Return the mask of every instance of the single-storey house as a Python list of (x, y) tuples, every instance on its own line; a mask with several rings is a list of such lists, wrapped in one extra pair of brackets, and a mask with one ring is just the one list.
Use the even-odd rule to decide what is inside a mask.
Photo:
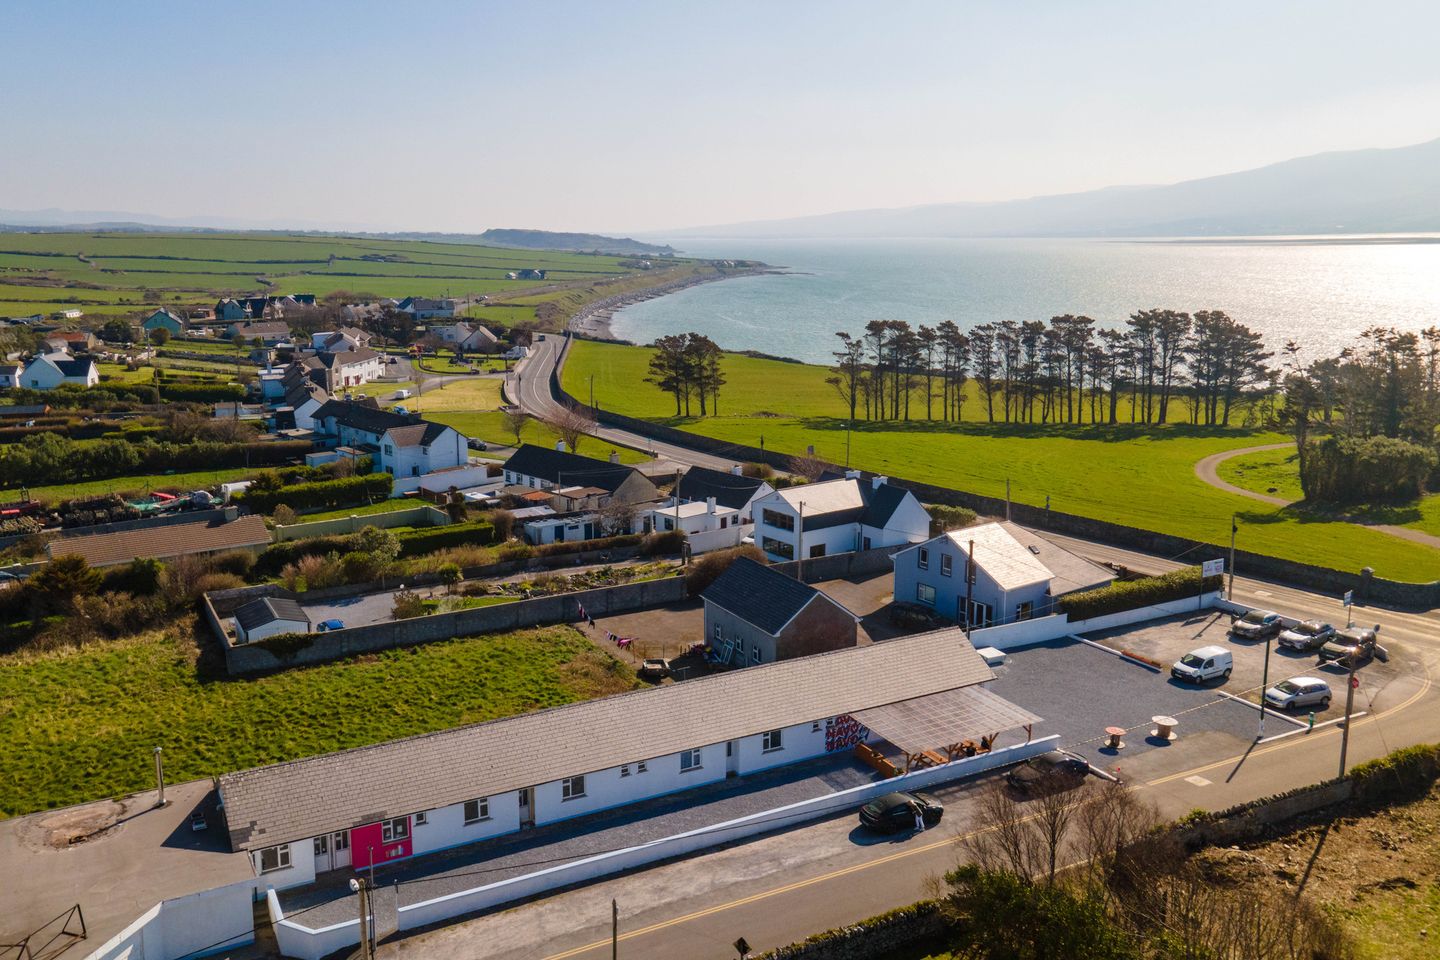
[(148, 333), (161, 329), (166, 329), (171, 337), (178, 337), (183, 333), (185, 324), (184, 320), (167, 308), (159, 308), (141, 323), (142, 329)]
[(445, 343), (470, 352), (492, 352), (498, 348), (499, 340), (495, 335), (481, 324), (461, 321), (451, 324), (430, 325), (429, 331)]
[(745, 523), (751, 522), (752, 502), (775, 492), (773, 486), (761, 478), (744, 476), (739, 465), (727, 472), (696, 466), (689, 467), (680, 477), (675, 490), (675, 496), (682, 503), (704, 502), (713, 498), (718, 506), (736, 510), (743, 514)]
[[(47, 415), (51, 409), (48, 404), (0, 405), (0, 419), (27, 419)], [(4, 371), (5, 367), (0, 367), (0, 371)]]
[[(933, 610), (937, 615), (976, 629), (1051, 614), (1056, 599), (1067, 594), (1104, 586), (1114, 581), (1113, 571), (1078, 556), (1027, 529), (1011, 522), (992, 522), (953, 530), (898, 552), (892, 557), (895, 567), (893, 595), (897, 602), (917, 603)], [(973, 584), (967, 583), (967, 569), (973, 573)]]
[(756, 543), (772, 561), (782, 561), (921, 542), (929, 537), (930, 516), (913, 494), (889, 483), (882, 475), (864, 481), (856, 470), (845, 477), (782, 489), (751, 501)]
[(19, 364), (10, 363), (0, 364), (0, 387), (9, 388), (17, 388), (21, 386), (21, 377), (23, 369)]
[(858, 617), (818, 589), (746, 557), (739, 557), (702, 593), (706, 642), (721, 661), (736, 666), (755, 665), (856, 646)]
[[(551, 490), (558, 487), (584, 486), (601, 488), (608, 493), (607, 499), (636, 504), (654, 501), (660, 496), (654, 484), (634, 467), (620, 464), (614, 454), (608, 462), (538, 445), (524, 444), (504, 463), (505, 483), (540, 490)], [(563, 448), (563, 440), (556, 445)]]
[(25, 367), (20, 377), (22, 387), (47, 391), (63, 385), (93, 386), (99, 383), (98, 367), (91, 358), (75, 359), (63, 354), (35, 357)]
[(410, 314), (418, 321), (422, 321), (437, 318), (450, 318), (454, 316), (455, 308), (455, 301), (450, 299), (434, 299), (419, 297), (407, 297), (397, 303), (396, 310)]
[(237, 644), (246, 644), (284, 633), (308, 633), (311, 629), (310, 619), (298, 602), (292, 599), (277, 597), (262, 597), (240, 606), (234, 613)]
[(92, 567), (104, 567), (127, 563), (136, 558), (149, 557), (165, 560), (181, 556), (211, 554), (239, 550), (256, 552), (271, 544), (271, 535), (260, 515), (235, 516), (234, 507), (197, 515), (193, 521), (158, 527), (147, 527), (51, 540), (47, 545), (49, 556), (79, 555)]
[[(883, 738), (908, 753), (1022, 727), (1039, 719), (982, 688), (995, 675), (958, 629), (949, 629), (610, 696), (380, 744), (222, 775), (217, 782), (230, 849), (249, 853), (256, 875), (279, 890), (310, 884), (319, 873), (402, 860), (843, 751)], [(930, 715), (923, 733), (903, 717), (916, 709)]]
[(243, 321), (229, 324), (225, 332), (225, 338), (232, 341), (236, 335), (242, 336), (247, 345), (257, 337), (264, 346), (273, 346), (290, 340), (290, 331), (288, 325), (281, 321)]

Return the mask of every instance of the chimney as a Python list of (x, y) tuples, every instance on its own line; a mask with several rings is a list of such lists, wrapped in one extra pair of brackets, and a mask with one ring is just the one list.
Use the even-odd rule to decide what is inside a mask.
[(861, 479), (861, 471), (857, 469), (845, 470), (845, 479), (856, 480)]
[(223, 520), (227, 523), (235, 521), (238, 517), (238, 506), (234, 505), (226, 505), (223, 510)]
[(557, 440), (555, 445), (555, 449), (560, 452), (566, 452), (566, 445), (564, 440)]
[(717, 505), (715, 497), (711, 496), (706, 498), (707, 513), (710, 515), (715, 515)]
[(888, 477), (884, 476), (876, 476), (872, 478), (872, 489), (877, 489), (888, 482)]
[(620, 462), (618, 451), (612, 450), (609, 455), (608, 462), (612, 464), (619, 464)]
[(731, 466), (730, 471), (731, 475), (738, 476), (742, 476), (742, 466), (738, 464)]

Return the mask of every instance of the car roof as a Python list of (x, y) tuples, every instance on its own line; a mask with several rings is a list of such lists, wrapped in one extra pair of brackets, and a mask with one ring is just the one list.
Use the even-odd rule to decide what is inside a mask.
[(1278, 614), (1273, 611), (1258, 608), (1247, 610), (1245, 616), (1251, 616), (1258, 615), (1262, 617), (1278, 617)]
[(906, 804), (911, 802), (911, 798), (908, 794), (900, 792), (896, 792), (879, 797), (873, 802), (883, 807), (890, 807), (899, 804)]
[(1308, 676), (1289, 677), (1287, 682), (1302, 686), (1328, 686), (1328, 684), (1324, 679)]
[(1192, 654), (1199, 657), (1210, 657), (1230, 653), (1226, 648), (1216, 645), (1208, 645), (1191, 651)]

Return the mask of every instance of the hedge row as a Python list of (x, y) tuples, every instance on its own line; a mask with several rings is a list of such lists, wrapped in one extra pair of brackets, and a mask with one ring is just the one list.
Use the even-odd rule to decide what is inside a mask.
[[(1164, 575), (1117, 582), (1105, 587), (1061, 597), (1056, 605), (1073, 620), (1082, 620), (1180, 599), (1195, 597), (1202, 592), (1201, 569), (1197, 566), (1184, 568)], [(1223, 583), (1223, 576), (1214, 576), (1207, 579), (1203, 585), (1205, 591), (1221, 589)]]
[(334, 553), (342, 556), (354, 549), (355, 538), (352, 534), (313, 537), (273, 543), (259, 554), (254, 567), (254, 574), (264, 577), (276, 576), (287, 565), (307, 556), (317, 555), (322, 556)]
[(386, 472), (368, 475), (290, 485), (277, 490), (246, 491), (239, 498), (241, 503), (254, 513), (271, 514), (277, 506), (283, 504), (296, 511), (312, 509), (336, 509), (358, 505), (390, 497), (394, 479)]
[(238, 384), (220, 383), (208, 384), (163, 382), (160, 389), (160, 396), (167, 401), (206, 403), (240, 401), (246, 397), (246, 388)]
[(413, 557), (452, 547), (464, 545), (491, 545), (496, 539), (494, 526), (489, 520), (477, 520), (464, 523), (395, 532), (401, 544), (401, 557)]

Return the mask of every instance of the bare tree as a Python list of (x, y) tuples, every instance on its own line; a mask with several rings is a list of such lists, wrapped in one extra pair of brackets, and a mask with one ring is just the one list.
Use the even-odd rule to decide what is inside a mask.
[(602, 528), (607, 535), (611, 536), (627, 534), (633, 529), (638, 515), (638, 510), (635, 504), (629, 502), (618, 500), (612, 498), (597, 510)]
[(790, 472), (802, 477), (808, 482), (814, 482), (829, 468), (829, 464), (822, 459), (812, 454), (792, 456), (788, 464)]
[(564, 442), (568, 451), (578, 453), (578, 448), (582, 439), (595, 431), (597, 427), (595, 419), (577, 406), (567, 405), (560, 414), (546, 423)]
[(517, 406), (507, 408), (502, 411), (502, 420), (507, 431), (515, 437), (515, 443), (517, 447), (521, 444), (523, 431), (531, 416)]

